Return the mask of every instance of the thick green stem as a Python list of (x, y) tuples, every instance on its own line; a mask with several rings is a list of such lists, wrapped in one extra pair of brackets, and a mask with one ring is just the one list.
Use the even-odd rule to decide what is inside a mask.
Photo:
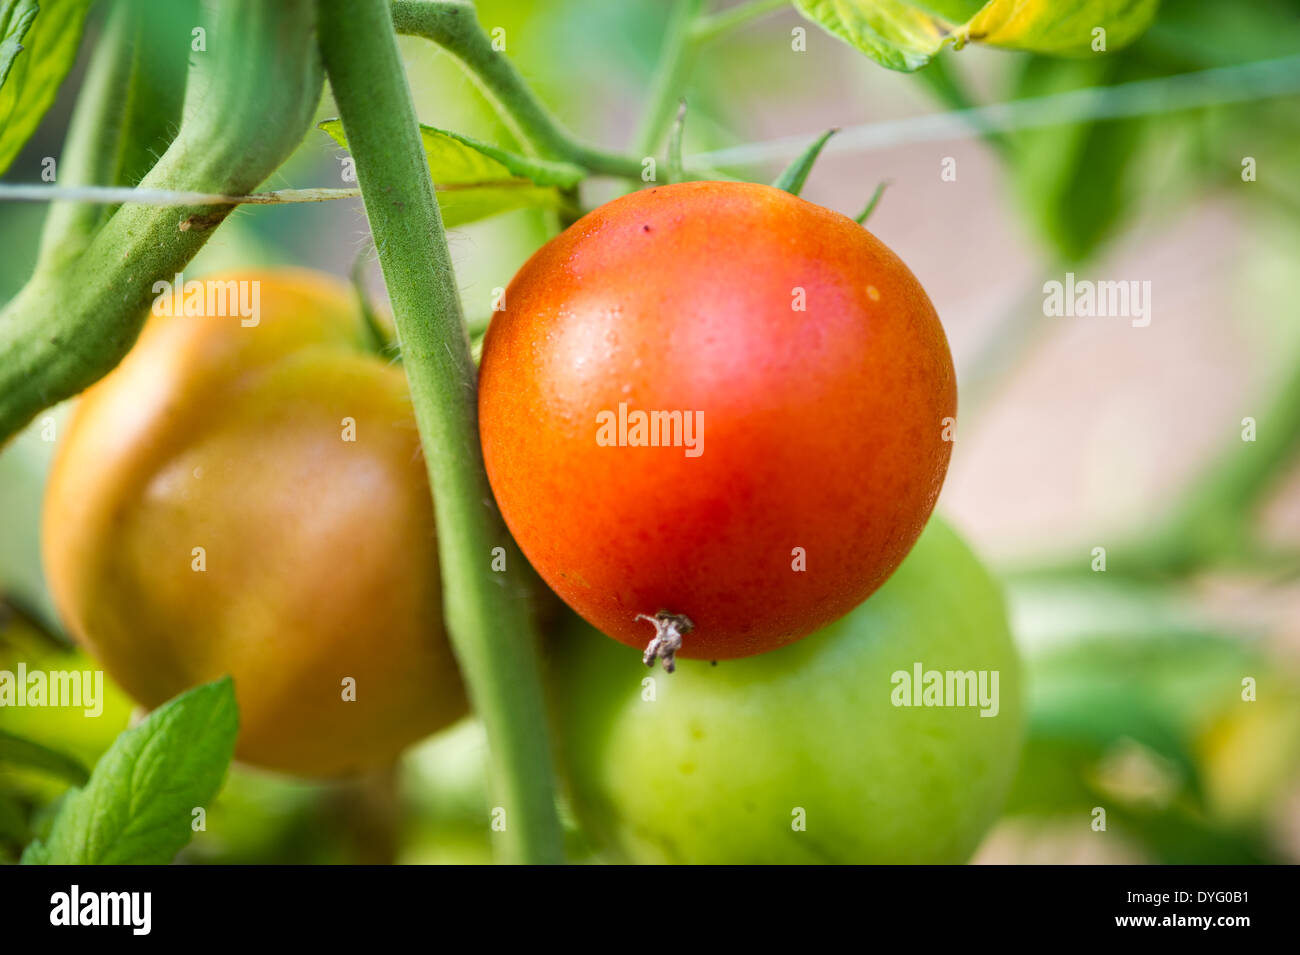
[[(434, 497), (447, 628), (475, 709), (488, 733), (493, 781), (506, 816), (502, 848), (507, 859), (522, 862), (562, 861), (562, 834), (556, 811), (554, 778), (534, 632), (522, 572), (525, 567), (493, 505), (477, 434), (476, 380), (444, 229), (397, 46), (392, 14), (386, 0), (321, 0), (320, 46), (349, 145), (389, 293)], [(491, 570), (495, 548), (506, 549), (508, 578)]]
[[(162, 9), (150, 0), (119, 0), (110, 7), (102, 35), (96, 47), (74, 111), (56, 176), (60, 186), (135, 186), (171, 143), (181, 119), (191, 32), (197, 9), (196, 0), (176, 0)], [(69, 201), (53, 203), (43, 229), (37, 271), (53, 271), (80, 255), (115, 209), (112, 205)]]
[[(65, 186), (96, 185), (117, 185), (118, 150), (120, 142), (122, 105), (129, 97), (136, 65), (133, 48), (138, 10), (123, 2), (111, 7), (86, 75), (82, 92), (75, 105), (57, 175), (59, 184)], [(53, 269), (81, 254), (99, 226), (111, 215), (112, 206), (72, 202), (56, 202), (51, 206), (42, 232), (38, 270)]]
[[(50, 253), (26, 286), (0, 314), (0, 442), (45, 408), (82, 390), (112, 369), (136, 340), (159, 280), (169, 279), (186, 265), (233, 206), (157, 207), (131, 204), (120, 207), (97, 229), (90, 220), (61, 221), (81, 245), (74, 256)], [(278, 167), (305, 135), (320, 97), (322, 77), (313, 31), (315, 9), (311, 0), (224, 0), (207, 26), (207, 51), (193, 53), (179, 133), (140, 184), (145, 189), (191, 190), (236, 195), (250, 192)], [(87, 134), (85, 142), (94, 144), (102, 138)]]

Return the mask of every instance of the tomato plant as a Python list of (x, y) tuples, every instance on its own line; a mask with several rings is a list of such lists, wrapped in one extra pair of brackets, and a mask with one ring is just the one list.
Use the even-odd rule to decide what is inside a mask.
[(124, 363), (84, 394), (60, 446), (47, 489), (43, 536), (48, 579), (63, 620), (135, 699), (152, 708), (198, 683), (233, 674), (241, 716), (238, 755), (251, 763), (299, 773), (334, 774), (387, 764), (406, 745), (464, 714), (466, 701), (443, 629), (434, 525), (416, 428), (402, 371), (364, 350), (364, 328), (348, 287), (320, 273), (286, 270), (215, 275), (203, 287), (249, 290), (260, 306), (254, 318), (200, 311), (152, 319)]
[[(998, 815), (1026, 725), (1026, 759), (1004, 814), (1060, 813), (1082, 838), (1123, 859), (1098, 812), (1160, 859), (1273, 859), (1263, 829), (1296, 759), (1295, 685), (1261, 672), (1270, 656), (1218, 653), (1221, 631), (1162, 623), (1164, 597), (1195, 618), (1228, 568), (1264, 588), (1295, 577), (1296, 549), (1267, 531), (1263, 501), (1300, 445), (1300, 361), (1282, 364), (1293, 341), (1270, 324), (1295, 300), (1293, 282), (1266, 297), (1270, 268), (1287, 260), (1300, 33), (1287, 0), (1027, 3), (1011, 0), (626, 0), (8, 0), (0, 5), (0, 172), (30, 179), (0, 185), (0, 861), (53, 863), (446, 859), (700, 861), (964, 861)], [(1108, 373), (1105, 396), (1027, 359), (1055, 335), (1109, 373), (1193, 341), (1191, 316), (1216, 291), (1195, 245), (1189, 184), (1269, 208), (1217, 251), (1252, 247), (1249, 275), (1217, 273), (1237, 310), (1207, 361), (1240, 349), (1273, 396), (1228, 392), (1144, 424)], [(1137, 521), (1156, 486), (1114, 443), (1140, 458), (1197, 426), (1228, 447), (1149, 529)], [(946, 508), (1003, 562), (1018, 640), (1053, 644), (1065, 619), (1090, 639), (1017, 661), (997, 583), (933, 510), (947, 481)], [(1180, 209), (1180, 247), (1119, 276), (1105, 248), (1136, 210), (1155, 236), (1164, 210)], [(1041, 512), (1021, 495), (1068, 510), (1088, 549), (1061, 536), (1059, 566), (1008, 564)], [(1111, 600), (1093, 573), (1142, 581), (1141, 609), (1094, 618)], [(1029, 368), (1078, 398), (1069, 418), (1020, 389)], [(277, 264), (352, 261), (353, 286)], [(1112, 479), (1128, 495), (1116, 529), (1092, 506)], [(647, 89), (626, 149), (615, 144), (629, 93)], [(950, 477), (958, 395), (972, 441)], [(1090, 456), (1084, 477), (1039, 473), (1074, 451)], [(1163, 332), (1171, 281), (1185, 307), (1177, 337)], [(1031, 227), (1020, 242), (1000, 215), (1015, 196)], [(1158, 693), (1177, 659), (1186, 667), (1178, 694)], [(856, 73), (852, 49), (897, 74)], [(393, 327), (364, 303), (383, 286)], [(609, 118), (580, 135), (558, 118)], [(913, 114), (921, 89), (947, 111)], [(1175, 283), (1158, 263), (1196, 261)], [(129, 698), (150, 710), (123, 732)], [(1113, 653), (1102, 640), (1159, 636)], [(578, 616), (552, 634), (562, 599)], [(976, 42), (1016, 54), (957, 54)], [(1189, 632), (1215, 649), (1189, 657)]]
[(554, 590), (600, 630), (627, 644), (644, 647), (650, 639), (645, 619), (665, 610), (694, 625), (678, 652), (683, 657), (725, 659), (763, 652), (796, 640), (849, 611), (880, 586), (907, 553), (931, 513), (947, 468), (956, 403), (955, 377), (944, 332), (925, 292), (905, 264), (854, 221), (767, 185), (693, 182), (638, 191), (594, 211), (534, 254), (507, 288), (505, 307), (489, 327), (481, 365), (480, 424), (488, 475), (507, 523), (526, 555)]
[[(938, 519), (931, 522), (908, 557), (875, 595), (847, 615), (796, 644), (752, 658), (720, 662), (684, 661), (671, 677), (650, 678), (617, 646), (603, 646), (586, 625), (571, 630), (551, 661), (561, 745), (577, 811), (588, 826), (633, 861), (654, 863), (961, 862), (967, 858), (1000, 808), (1016, 767), (1023, 724), (1021, 675), (999, 587), (956, 534)], [(922, 692), (910, 682), (918, 665), (923, 672), (971, 674), (964, 706), (912, 705)], [(982, 703), (976, 699), (976, 685), (987, 690)]]

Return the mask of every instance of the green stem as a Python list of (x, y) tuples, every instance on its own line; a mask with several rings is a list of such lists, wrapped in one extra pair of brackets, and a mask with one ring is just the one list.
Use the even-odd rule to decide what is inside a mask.
[(392, 19), (398, 33), (422, 37), (438, 44), (459, 60), (523, 142), (545, 157), (573, 162), (595, 174), (637, 179), (642, 171), (639, 159), (621, 156), (588, 146), (576, 140), (538, 99), (503, 52), (493, 49), (492, 40), (478, 21), (473, 3), (462, 0), (393, 0)]
[[(591, 175), (641, 180), (644, 155), (623, 155), (588, 145), (571, 134), (539, 100), (507, 57), (493, 48), (491, 39), (477, 20), (473, 4), (464, 0), (393, 0), (392, 11), (395, 28), (399, 34), (417, 36), (438, 44), (461, 63), (521, 142), (545, 158), (565, 161), (581, 167)], [(730, 177), (713, 168), (686, 169), (686, 175), (693, 179), (726, 179)]]
[[(434, 497), (447, 628), (474, 707), (484, 724), (490, 745), (493, 781), (506, 814), (504, 857), (517, 862), (561, 862), (562, 834), (556, 811), (554, 777), (527, 586), (520, 581), (525, 566), (494, 507), (483, 465), (476, 424), (476, 379), (445, 234), (396, 41), (393, 17), (385, 0), (321, 0), (320, 44), (355, 166), (390, 297)], [(511, 584), (491, 569), (493, 549), (506, 547)]]
[[(117, 185), (117, 155), (121, 138), (121, 103), (128, 99), (136, 64), (132, 47), (136, 29), (136, 10), (125, 2), (110, 7), (99, 41), (95, 47), (71, 120), (58, 172), (59, 184), (65, 186), (93, 185)], [(38, 270), (55, 268), (81, 254), (96, 230), (111, 213), (113, 207), (75, 202), (56, 202), (51, 206), (42, 232)]]
[(682, 88), (694, 62), (694, 47), (690, 41), (690, 32), (703, 7), (703, 0), (677, 0), (668, 22), (655, 74), (652, 79), (646, 110), (634, 139), (633, 149), (644, 157), (653, 154), (670, 128), (682, 96)]
[[(15, 432), (41, 410), (82, 390), (112, 369), (135, 341), (155, 294), (154, 283), (180, 272), (234, 206), (157, 207), (131, 204), (118, 208), (102, 226), (84, 219), (70, 225), (80, 246), (75, 256), (50, 258), (0, 314), (0, 442)], [(144, 189), (189, 190), (241, 195), (250, 192), (279, 166), (305, 135), (320, 97), (322, 77), (312, 32), (315, 11), (311, 0), (224, 0), (207, 25), (207, 52), (193, 54), (180, 129), (170, 146), (141, 182)], [(110, 137), (77, 134), (70, 145), (88, 149)], [(91, 168), (93, 161), (69, 156), (73, 168)], [(99, 114), (110, 124), (112, 110)]]
[[(178, 0), (168, 7), (160, 26), (157, 21), (158, 8), (149, 0), (120, 0), (110, 8), (73, 113), (58, 171), (59, 186), (132, 186), (144, 176), (170, 144), (181, 116), (192, 25), (196, 6), (195, 0)], [(53, 204), (43, 229), (37, 271), (54, 271), (79, 256), (116, 207), (70, 200)]]

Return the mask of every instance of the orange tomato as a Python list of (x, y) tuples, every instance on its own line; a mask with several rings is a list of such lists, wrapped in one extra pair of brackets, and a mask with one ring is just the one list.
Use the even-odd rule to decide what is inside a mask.
[(719, 659), (756, 654), (795, 641), (847, 613), (883, 583), (908, 553), (933, 510), (948, 465), (956, 403), (955, 376), (943, 328), (921, 285), (898, 257), (854, 221), (774, 188), (747, 183), (693, 182), (633, 192), (592, 212), (537, 252), (516, 275), (486, 337), (481, 368), (480, 429), (488, 473), (505, 520), (529, 559), (549, 585), (590, 623), (621, 642), (640, 647), (655, 633), (644, 618), (664, 611), (689, 618), (680, 656)]

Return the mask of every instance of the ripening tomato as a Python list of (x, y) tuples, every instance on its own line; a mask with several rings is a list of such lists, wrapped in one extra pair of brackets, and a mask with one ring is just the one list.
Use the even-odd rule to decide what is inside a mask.
[(908, 553), (933, 509), (949, 462), (956, 401), (955, 376), (943, 328), (924, 290), (900, 259), (858, 223), (778, 189), (747, 183), (693, 182), (633, 192), (592, 212), (538, 251), (515, 276), (486, 336), (481, 367), (480, 428), (488, 475), (505, 520), (532, 564), (561, 597), (601, 631), (631, 646), (646, 646), (656, 614), (664, 638), (669, 614), (683, 617), (681, 657), (720, 659), (747, 656), (787, 644), (842, 616), (879, 587)]
[(999, 587), (960, 538), (942, 520), (934, 519), (890, 581), (860, 607), (805, 640), (761, 656), (717, 663), (684, 660), (672, 678), (652, 677), (616, 646), (580, 624), (557, 640), (549, 665), (561, 757), (578, 820), (605, 850), (637, 862), (725, 864), (868, 863), (955, 863), (967, 860), (1000, 810), (1015, 773), (1025, 726), (1021, 670)]
[(414, 416), (402, 370), (363, 349), (363, 329), (349, 287), (327, 276), (295, 269), (217, 275), (206, 287), (257, 291), (258, 315), (152, 317), (124, 363), (83, 395), (57, 451), (43, 510), (43, 550), (51, 592), (68, 628), (138, 702), (152, 707), (197, 684), (232, 673), (241, 712), (237, 756), (250, 763), (301, 774), (335, 775), (385, 764), (406, 745), (465, 714), (466, 700), (444, 631), (432, 507)]

